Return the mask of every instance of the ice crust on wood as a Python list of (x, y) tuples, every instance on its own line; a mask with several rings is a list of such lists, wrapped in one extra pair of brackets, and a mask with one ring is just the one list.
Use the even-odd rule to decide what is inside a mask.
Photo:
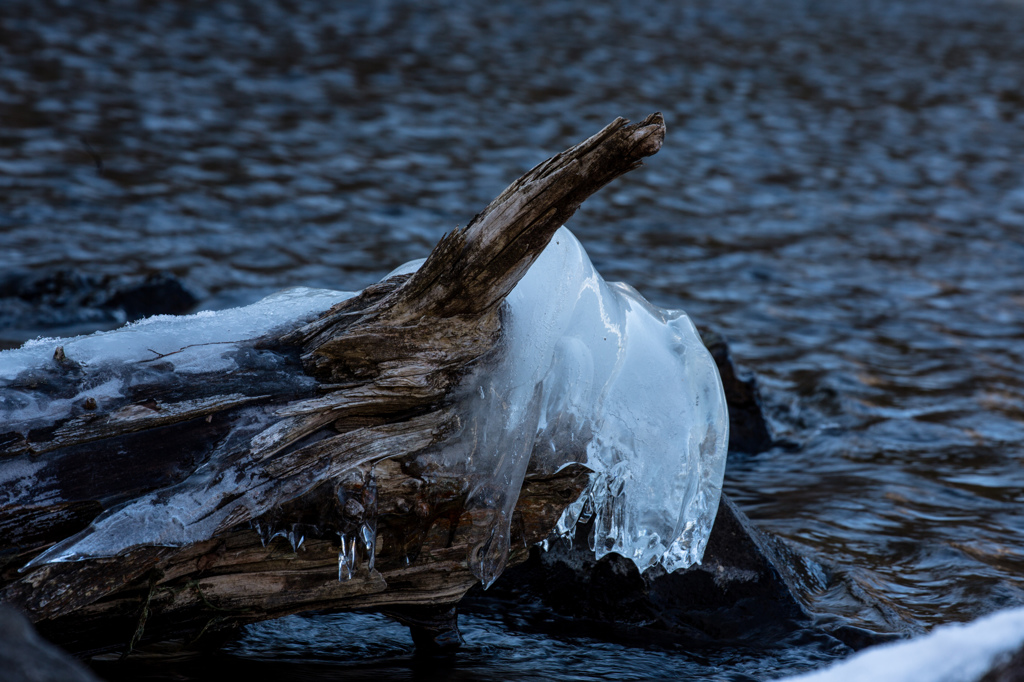
[(278, 327), (294, 323), (355, 295), (351, 292), (296, 287), (278, 292), (248, 306), (219, 311), (205, 311), (186, 316), (158, 315), (130, 323), (118, 329), (70, 338), (40, 338), (29, 341), (19, 348), (0, 352), (0, 386), (10, 383), (25, 371), (42, 366), (53, 357), (56, 347), (61, 346), (68, 361), (94, 367), (108, 362), (127, 363), (166, 358), (178, 373), (198, 373), (231, 369), (232, 361), (224, 355), (231, 345), (261, 336)]
[[(488, 586), (502, 571), (509, 549), (511, 516), (528, 468), (552, 473), (575, 461), (594, 470), (587, 490), (559, 521), (559, 532), (569, 533), (581, 515), (596, 517), (593, 546), (598, 556), (614, 551), (632, 560), (643, 570), (660, 563), (670, 571), (700, 560), (717, 509), (729, 432), (724, 393), (713, 361), (685, 313), (654, 308), (629, 286), (604, 282), (573, 235), (563, 227), (502, 305), (502, 341), (467, 375), (451, 397), (462, 428), (451, 438), (419, 455), (423, 463), (469, 479), (468, 507), (489, 510), (489, 536), (468, 557), (476, 575)], [(358, 465), (373, 464), (374, 452), (328, 458), (321, 467), (297, 467), (283, 480), (264, 456), (272, 450), (275, 418), (272, 407), (252, 407), (244, 411), (230, 434), (204, 465), (178, 484), (138, 497), (99, 516), (87, 529), (38, 556), (30, 565), (116, 555), (136, 546), (178, 546), (203, 540), (238, 523), (249, 521)], [(277, 294), (245, 308), (179, 318), (155, 317), (117, 330), (73, 339), (44, 339), (0, 354), (0, 396), (8, 396), (0, 411), (6, 421), (36, 422), (55, 412), (44, 404), (12, 404), (12, 386), (34, 368), (53, 362), (54, 347), (61, 346), (68, 359), (87, 367), (115, 363), (138, 367), (158, 355), (176, 373), (230, 371), (240, 342), (301, 321), (353, 294), (300, 288)], [(8, 473), (0, 464), (0, 485), (19, 498), (25, 491)], [(430, 445), (412, 428), (403, 452), (413, 453)], [(391, 274), (416, 270), (416, 262)], [(111, 394), (121, 389), (116, 383), (104, 389)]]
[[(234, 354), (244, 342), (260, 337), (280, 327), (290, 326), (356, 294), (345, 292), (299, 287), (279, 292), (249, 306), (214, 312), (206, 311), (186, 316), (159, 315), (128, 324), (118, 329), (70, 338), (41, 338), (30, 341), (19, 348), (0, 352), (0, 433), (46, 427), (57, 418), (75, 413), (75, 407), (90, 399), (101, 409), (117, 402), (129, 386), (160, 381), (160, 376), (229, 372), (238, 366)], [(48, 382), (45, 373), (56, 368), (68, 372), (82, 371), (85, 375), (73, 395), (62, 389), (53, 396), (39, 387)], [(55, 360), (55, 351), (62, 361)]]

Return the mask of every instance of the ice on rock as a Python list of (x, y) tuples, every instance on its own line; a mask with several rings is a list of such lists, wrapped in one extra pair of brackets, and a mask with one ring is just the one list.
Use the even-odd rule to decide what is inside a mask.
[(510, 295), (503, 310), (501, 346), (462, 387), (466, 424), (459, 438), (439, 455), (449, 469), (464, 467), (472, 480), (469, 505), (492, 510), (491, 536), (471, 554), (470, 562), (481, 581), (488, 586), (502, 571), (509, 548), (509, 523), (529, 463), (551, 473), (572, 462), (582, 462), (593, 471), (586, 493), (559, 519), (559, 532), (569, 533), (582, 513), (595, 516), (593, 546), (598, 558), (612, 551), (632, 560), (641, 571), (660, 563), (668, 572), (700, 561), (716, 514), (724, 472), (728, 435), (728, 418), (723, 388), (714, 362), (685, 312), (658, 310), (627, 285), (603, 281), (579, 242), (563, 227)]
[[(457, 436), (424, 455), (450, 475), (466, 475), (470, 482), (468, 505), (491, 514), (490, 535), (468, 557), (477, 576), (488, 586), (502, 571), (509, 548), (509, 522), (529, 465), (550, 473), (577, 461), (593, 471), (586, 493), (559, 519), (559, 532), (568, 535), (581, 515), (595, 518), (592, 544), (598, 557), (613, 551), (633, 560), (641, 571), (659, 563), (670, 571), (700, 560), (716, 513), (724, 471), (729, 426), (723, 390), (713, 361), (685, 313), (656, 309), (627, 285), (606, 283), (595, 270), (582, 247), (564, 227), (509, 296), (503, 308), (501, 343), (464, 380), (454, 396), (464, 426)], [(204, 540), (230, 525), (253, 520), (328, 479), (346, 475), (325, 464), (283, 481), (263, 471), (260, 443), (273, 440), (275, 416), (254, 406), (204, 465), (178, 484), (141, 496), (101, 515), (85, 531), (50, 548), (31, 564), (110, 556), (140, 545), (174, 546)], [(246, 308), (175, 318), (151, 318), (116, 331), (62, 340), (39, 340), (0, 354), (0, 387), (32, 367), (51, 361), (55, 345), (62, 345), (68, 358), (87, 367), (109, 362), (136, 363), (164, 353), (176, 373), (229, 371), (234, 360), (223, 349), (325, 309), (353, 294), (305, 289), (285, 291)], [(356, 531), (340, 536), (339, 580), (352, 576), (358, 544), (372, 566), (376, 536), (376, 489), (371, 473), (362, 503), (370, 512)], [(391, 274), (413, 272), (420, 263), (412, 263)], [(296, 550), (303, 540), (289, 536)]]

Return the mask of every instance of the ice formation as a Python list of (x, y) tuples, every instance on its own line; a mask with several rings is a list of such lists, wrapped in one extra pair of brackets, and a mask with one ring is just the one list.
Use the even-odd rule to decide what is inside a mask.
[[(558, 525), (559, 533), (569, 534), (581, 515), (595, 517), (594, 547), (598, 557), (613, 551), (633, 560), (642, 571), (659, 563), (671, 572), (700, 560), (716, 513), (724, 471), (729, 426), (724, 395), (715, 365), (686, 314), (654, 308), (629, 286), (604, 282), (573, 235), (563, 227), (507, 299), (502, 311), (503, 335), (498, 347), (463, 382), (454, 397), (464, 426), (458, 435), (422, 457), (430, 458), (448, 473), (466, 475), (470, 482), (469, 505), (491, 513), (490, 536), (470, 554), (470, 564), (486, 586), (501, 573), (509, 547), (509, 524), (528, 466), (551, 473), (576, 461), (593, 471), (585, 494), (565, 512)], [(251, 521), (339, 473), (326, 465), (282, 482), (263, 472), (262, 456), (275, 437), (271, 408), (252, 407), (204, 465), (179, 484), (139, 497), (98, 517), (89, 528), (35, 558), (34, 564), (113, 555), (138, 545), (179, 545), (206, 539), (230, 521)], [(51, 359), (55, 346), (62, 345), (68, 358), (89, 367), (109, 362), (138, 363), (160, 355), (178, 373), (230, 370), (238, 343), (321, 311), (353, 294), (303, 289), (280, 293), (245, 308), (178, 318), (151, 318), (116, 331), (62, 340), (39, 340), (0, 354), (0, 385)], [(376, 524), (368, 518), (354, 534), (342, 538), (338, 577), (350, 577), (358, 543), (372, 562)], [(36, 419), (57, 409), (45, 405), (9, 405), (4, 419)], [(414, 262), (392, 273), (409, 272), (419, 266)], [(112, 394), (120, 390), (116, 383), (103, 389)], [(297, 549), (302, 538), (289, 538)], [(8, 472), (0, 468), (0, 484)]]
[(728, 418), (723, 388), (716, 367), (689, 318), (682, 312), (657, 309), (626, 284), (604, 282), (575, 237), (564, 226), (509, 296), (503, 311), (501, 348), (464, 384), (463, 396), (466, 426), (458, 440), (446, 444), (439, 456), (449, 469), (467, 468), (472, 482), (469, 504), (494, 511), (490, 538), (469, 558), (477, 575), (487, 586), (501, 573), (508, 550), (510, 520), (528, 465), (551, 473), (573, 462), (582, 462), (594, 472), (583, 496), (566, 510), (558, 524), (560, 533), (570, 533), (581, 515), (594, 515), (594, 548), (598, 558), (612, 551), (632, 560), (641, 571), (660, 563), (668, 571), (689, 566), (701, 558), (717, 510), (724, 470), (728, 437)]

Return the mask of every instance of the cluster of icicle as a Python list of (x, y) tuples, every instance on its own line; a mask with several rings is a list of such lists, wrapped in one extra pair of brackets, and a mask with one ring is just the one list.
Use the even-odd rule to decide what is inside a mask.
[[(502, 572), (509, 548), (509, 522), (529, 464), (546, 473), (580, 462), (593, 472), (584, 495), (567, 509), (558, 523), (558, 533), (569, 535), (581, 516), (594, 521), (592, 546), (599, 557), (612, 551), (633, 560), (642, 571), (660, 563), (668, 572), (700, 561), (716, 513), (724, 471), (729, 426), (723, 390), (714, 363), (685, 313), (654, 308), (629, 286), (604, 282), (573, 235), (563, 227), (503, 304), (500, 347), (459, 388), (464, 429), (429, 455), (448, 471), (469, 477), (469, 505), (491, 513), (490, 536), (469, 554), (470, 565), (486, 587)], [(253, 520), (318, 485), (329, 472), (316, 472), (284, 489), (236, 459), (239, 446), (248, 444), (243, 459), (255, 461), (273, 439), (273, 415), (253, 410), (251, 421), (235, 431), (205, 465), (180, 484), (137, 498), (98, 517), (88, 529), (40, 555), (31, 564), (111, 556), (140, 545), (176, 546), (208, 539), (224, 519), (240, 516)], [(31, 366), (49, 361), (56, 343), (85, 368), (105, 363), (150, 359), (157, 348), (186, 348), (164, 359), (177, 374), (230, 368), (232, 347), (287, 323), (295, 324), (353, 294), (302, 288), (278, 294), (246, 308), (190, 316), (154, 318), (119, 330), (73, 339), (46, 339), (0, 354), (0, 387)], [(372, 563), (375, 528), (365, 523), (357, 531), (340, 535), (339, 580), (351, 577), (358, 544)], [(0, 492), (20, 497), (30, 493), (32, 476), (45, 476), (44, 469), (14, 470), (0, 467)], [(22, 423), (38, 423), (62, 411), (59, 405), (36, 404), (24, 395), (7, 407)], [(296, 550), (303, 544), (303, 534), (261, 527), (266, 542), (282, 534)], [(101, 388), (114, 399), (121, 394), (116, 379)], [(252, 492), (225, 504), (239, 486)], [(410, 263), (391, 274), (414, 271), (419, 263)], [(216, 467), (218, 458), (231, 461), (234, 467)]]
[(299, 523), (281, 523), (273, 518), (273, 512), (249, 522), (250, 527), (256, 531), (264, 548), (279, 537), (288, 542), (293, 553), (297, 553), (303, 548), (307, 535), (322, 537), (332, 532), (337, 538), (339, 547), (338, 556), (338, 581), (348, 581), (354, 576), (359, 559), (356, 552), (361, 552), (366, 561), (366, 572), (373, 571), (376, 558), (377, 524), (377, 485), (374, 469), (372, 465), (363, 483), (360, 499), (356, 504), (356, 513), (344, 513), (355, 500), (346, 500), (347, 495), (343, 488), (337, 487), (338, 509), (345, 510), (331, 518), (321, 518), (319, 524)]
[[(338, 561), (338, 581), (346, 581), (352, 579), (357, 563), (357, 547), (362, 547), (367, 557), (367, 570), (372, 571), (374, 567), (376, 534), (368, 524), (361, 526), (357, 534), (337, 532), (339, 544)], [(293, 553), (298, 553), (303, 547), (306, 531), (300, 523), (289, 524), (287, 528), (263, 524), (257, 521), (249, 525), (260, 535), (261, 544), (265, 547), (276, 539), (281, 538), (288, 542)], [(313, 528), (314, 532), (320, 529)]]

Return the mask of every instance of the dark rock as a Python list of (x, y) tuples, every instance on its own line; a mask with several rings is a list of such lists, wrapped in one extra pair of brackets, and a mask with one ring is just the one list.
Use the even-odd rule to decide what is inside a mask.
[(456, 605), (403, 605), (389, 608), (382, 613), (408, 626), (418, 654), (438, 655), (452, 653), (459, 649), (465, 642), (458, 628), (458, 613)]
[(641, 574), (630, 560), (611, 554), (597, 560), (587, 545), (589, 527), (582, 526), (571, 546), (557, 539), (547, 553), (535, 547), (526, 563), (507, 570), (488, 592), (488, 597), (537, 598), (555, 612), (576, 619), (621, 624), (674, 633), (695, 640), (709, 642), (756, 640), (760, 642), (787, 635), (812, 619), (797, 599), (790, 574), (799, 571), (817, 582), (827, 580), (824, 569), (813, 562), (790, 551), (783, 543), (758, 530), (724, 494), (702, 564), (670, 574), (657, 567)]
[(0, 325), (5, 340), (20, 342), (40, 333), (70, 335), (111, 327), (152, 315), (188, 313), (197, 305), (200, 299), (179, 280), (169, 273), (153, 273), (143, 277), (94, 276), (66, 270), (45, 273), (13, 271), (0, 276)]
[(879, 626), (879, 632), (856, 626), (839, 617), (810, 613), (800, 596), (844, 587), (845, 580), (827, 567), (791, 549), (785, 542), (758, 528), (723, 494), (701, 565), (669, 574), (658, 566), (641, 574), (632, 562), (612, 553), (596, 561), (588, 545), (589, 523), (580, 526), (573, 542), (552, 538), (548, 552), (534, 546), (526, 563), (508, 569), (487, 592), (472, 591), (460, 606), (466, 610), (501, 610), (497, 602), (515, 602), (519, 610), (530, 604), (545, 612), (537, 615), (536, 621), (562, 619), (600, 637), (600, 628), (612, 627), (616, 638), (635, 636), (646, 642), (687, 643), (694, 645), (727, 645), (733, 643), (763, 646), (796, 639), (807, 645), (812, 639), (818, 648), (847, 651), (897, 639), (906, 634), (900, 628)]
[(702, 563), (684, 571), (668, 574), (661, 568), (644, 573), (649, 600), (658, 607), (665, 622), (686, 624), (719, 639), (740, 639), (788, 632), (795, 627), (794, 622), (808, 620), (809, 616), (798, 600), (793, 575), (798, 571), (814, 581), (824, 583), (827, 577), (823, 567), (794, 552), (778, 539), (756, 528), (727, 496), (723, 495)]
[(765, 418), (756, 377), (747, 372), (738, 371), (732, 359), (727, 342), (720, 334), (712, 330), (702, 329), (701, 335), (717, 366), (722, 380), (728, 406), (730, 421), (730, 432), (729, 451), (753, 454), (770, 449), (774, 443)]
[(189, 312), (199, 303), (198, 298), (179, 280), (172, 275), (165, 273), (153, 273), (140, 280), (130, 280), (113, 286), (109, 296), (101, 304), (102, 308), (122, 311), (129, 321), (135, 320), (154, 315), (166, 314), (177, 315)]
[(27, 619), (20, 613), (8, 607), (0, 605), (0, 677), (6, 682), (100, 682), (97, 678), (80, 662), (43, 639), (36, 633)]
[(977, 682), (1024, 682), (1024, 647), (1020, 647), (1012, 656), (998, 663), (987, 673)]

